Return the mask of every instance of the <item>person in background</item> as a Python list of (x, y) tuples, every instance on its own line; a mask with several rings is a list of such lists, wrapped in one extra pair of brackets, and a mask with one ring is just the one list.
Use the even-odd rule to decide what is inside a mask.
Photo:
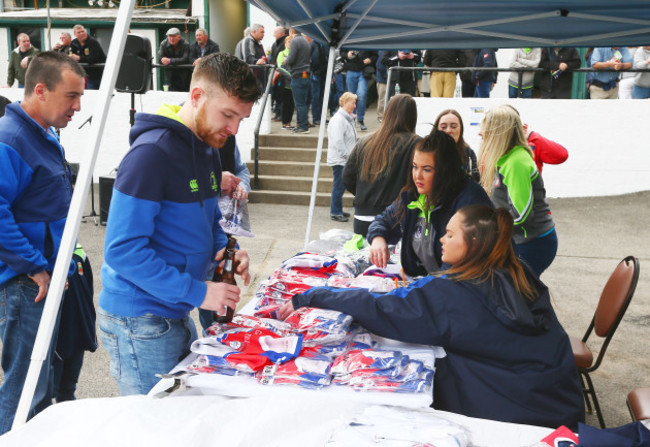
[[(564, 163), (568, 158), (568, 152), (565, 147), (543, 136), (537, 132), (532, 131), (527, 123), (522, 123), (523, 131), (529, 146), (533, 152), (534, 161), (540, 174), (541, 174), (544, 164), (552, 164), (556, 165)], [(510, 104), (505, 105), (511, 108), (520, 116), (518, 110)]]
[[(473, 72), (469, 70), (464, 70), (459, 73), (459, 76), (462, 84), (461, 87), (461, 93), (462, 97), (474, 97), (475, 91), (475, 83), (473, 79)], [(474, 59), (478, 50), (469, 49), (471, 50), (462, 50), (462, 59), (460, 63), (462, 67), (472, 67), (473, 65)]]
[(233, 53), (237, 58), (243, 61), (244, 61), (244, 55), (243, 51), (244, 47), (244, 43), (248, 37), (249, 37), (251, 32), (251, 29), (252, 28), (248, 27), (244, 29), (243, 34), (243, 38), (236, 44), (235, 49)]
[[(160, 64), (171, 67), (189, 64), (189, 46), (185, 40), (181, 37), (181, 33), (178, 28), (172, 27), (166, 32), (167, 38), (161, 42), (158, 53), (158, 57)], [(165, 85), (167, 85), (169, 91), (179, 91), (186, 92), (188, 89), (189, 72), (182, 68), (170, 68), (164, 70), (165, 76)]]
[(72, 39), (71, 34), (67, 32), (61, 32), (59, 41), (54, 46), (53, 50), (66, 54), (70, 55), (72, 50), (71, 45)]
[(194, 67), (200, 59), (200, 58), (220, 51), (220, 48), (218, 44), (210, 39), (206, 30), (202, 28), (198, 28), (195, 33), (195, 37), (196, 41), (190, 45), (189, 52), (189, 61)]
[(330, 92), (329, 106), (330, 116), (334, 116), (339, 106), (339, 101), (341, 96), (346, 90), (346, 73), (344, 69), (344, 66), (346, 59), (342, 57), (339, 49), (335, 49), (335, 60), (333, 68), (333, 77)]
[(14, 83), (17, 79), (19, 88), (24, 88), (26, 71), (29, 63), (34, 56), (40, 52), (40, 50), (31, 45), (30, 39), (28, 35), (24, 33), (20, 33), (17, 37), (18, 46), (10, 53), (6, 87), (13, 87)]
[(295, 127), (292, 125), (292, 121), (295, 108), (291, 86), (291, 74), (284, 63), (289, 53), (289, 48), (294, 36), (291, 33), (284, 41), (284, 50), (279, 52), (277, 57), (276, 64), (277, 70), (274, 76), (274, 83), (279, 83), (282, 87), (281, 114), (282, 128), (284, 130), (294, 130)]
[(372, 293), (365, 289), (336, 289), (328, 287), (315, 287), (295, 296), (280, 309), (281, 317), (286, 318), (296, 309), (304, 306), (336, 310), (352, 316), (355, 321), (374, 334), (408, 343), (439, 346), (445, 349), (446, 357), (436, 359), (433, 389), (433, 408), (472, 417), (555, 428), (564, 425), (575, 431), (585, 417), (584, 400), (569, 338), (554, 312), (548, 289), (537, 276), (518, 260), (512, 249), (513, 219), (506, 209), (494, 209), (485, 205), (471, 205), (458, 210), (449, 221), (441, 238), (442, 262), (450, 266), (447, 270), (421, 279), (387, 293)]
[[(474, 81), (475, 89), (474, 97), (485, 98), (490, 98), (490, 93), (496, 82), (498, 73), (494, 71), (473, 71), (472, 76)], [(473, 63), (473, 67), (480, 68), (496, 68), (497, 66), (496, 53), (497, 49), (484, 48), (479, 50), (476, 54)]]
[[(202, 58), (195, 68), (188, 97), (182, 106), (163, 105), (156, 114), (138, 113), (130, 136), (131, 148), (120, 164), (112, 195), (105, 239), (104, 262), (101, 272), (102, 288), (99, 299), (99, 326), (104, 348), (110, 353), (112, 374), (122, 395), (147, 393), (158, 382), (155, 374), (171, 370), (189, 351), (191, 343), (197, 338), (197, 331), (189, 313), (195, 306), (223, 314), (227, 307), (235, 308), (241, 291), (234, 285), (204, 281), (211, 267), (222, 258), (227, 239), (219, 223), (221, 216), (218, 203), (222, 182), (220, 155), (216, 152), (226, 145), (229, 137), (236, 134), (241, 121), (250, 115), (253, 105), (261, 93), (248, 65), (227, 53), (214, 53)], [(237, 271), (246, 285), (250, 282), (248, 254), (240, 249), (236, 254)]]
[[(463, 56), (461, 50), (427, 50), (424, 55), (424, 64), (429, 67), (436, 68), (455, 68), (461, 66)], [(432, 70), (430, 77), (430, 97), (445, 97), (449, 98), (454, 96), (456, 85), (456, 72), (443, 72)]]
[[(422, 58), (420, 50), (400, 50), (396, 52), (390, 51), (385, 53), (382, 63), (386, 68), (397, 67), (406, 67), (411, 68), (416, 66)], [(398, 70), (393, 73), (390, 85), (386, 87), (389, 89), (389, 97), (394, 96), (396, 85), (399, 85), (399, 92), (408, 94), (412, 96), (416, 96), (417, 84), (417, 76), (414, 71), (406, 70)]]
[(464, 133), (464, 126), (460, 113), (453, 109), (446, 109), (438, 115), (434, 123), (433, 127), (444, 132), (449, 135), (454, 139), (461, 161), (462, 170), (476, 182), (480, 182), (480, 177), (475, 151), (468, 146), (463, 137)]
[(327, 50), (318, 42), (314, 40), (310, 41), (311, 60), (311, 81), (310, 92), (311, 102), (312, 122), (309, 127), (320, 126), (325, 87), (325, 80), (327, 72), (327, 62), (328, 64)]
[[(7, 105), (5, 115), (0, 121), (0, 308), (7, 318), (0, 318), (0, 337), (2, 341), (2, 365), (5, 379), (0, 387), (0, 435), (11, 429), (26, 377), (53, 270), (64, 229), (72, 195), (71, 173), (55, 129), (65, 128), (80, 109), (86, 74), (76, 61), (64, 54), (48, 51), (34, 56), (26, 72), (24, 100)], [(30, 407), (29, 418), (43, 409), (51, 402), (51, 369), (54, 339), (41, 370)]]
[(591, 99), (617, 99), (620, 70), (632, 68), (632, 59), (626, 47), (598, 47), (593, 50), (591, 57), (591, 64), (592, 68), (600, 70), (605, 69), (612, 69), (615, 71), (605, 71), (593, 73), (593, 77), (589, 86), (590, 95)]
[(391, 98), (386, 108), (384, 118), (377, 131), (359, 140), (356, 144), (344, 168), (343, 181), (346, 189), (354, 195), (354, 204), (355, 210), (353, 228), (355, 233), (366, 237), (370, 223), (398, 197), (400, 191), (407, 181), (410, 174), (410, 165), (414, 148), (420, 137), (414, 133), (417, 120), (417, 107), (415, 101), (410, 95), (400, 94)]
[[(509, 98), (531, 98), (532, 94), (535, 72), (523, 72), (521, 76), (521, 86), (519, 86), (519, 73), (515, 71), (510, 73), (508, 81), (509, 91)], [(510, 69), (529, 68), (538, 68), (541, 58), (541, 48), (522, 48), (514, 50), (510, 64)]]
[(557, 252), (558, 240), (550, 208), (546, 200), (546, 194), (543, 180), (533, 159), (534, 154), (527, 142), (518, 112), (508, 104), (488, 109), (482, 122), (480, 133), (482, 140), (479, 167), (481, 174), (481, 183), (490, 196), (495, 206), (508, 208), (514, 219), (514, 249), (518, 256), (529, 265), (535, 274), (540, 275), (548, 268), (553, 261)]
[(355, 121), (353, 112), (356, 107), (356, 95), (347, 91), (340, 97), (340, 107), (330, 121), (327, 130), (328, 137), (327, 164), (332, 167), (333, 173), (333, 181), (331, 195), (330, 215), (332, 220), (340, 222), (347, 222), (350, 214), (343, 211), (342, 199), (345, 189), (342, 178), (344, 169), (350, 154), (356, 143), (357, 135), (355, 128)]
[[(650, 98), (650, 73), (642, 73), (640, 72), (635, 75), (632, 99), (645, 99)], [(633, 67), (640, 69), (645, 69), (650, 68), (650, 46), (638, 47), (636, 54), (635, 52)]]
[(103, 64), (106, 60), (106, 55), (98, 40), (88, 34), (84, 26), (78, 24), (73, 27), (75, 38), (70, 44), (71, 48), (70, 56), (79, 63), (86, 64), (85, 69), (88, 75), (87, 80), (87, 89), (99, 89), (103, 72), (103, 66), (92, 66), (95, 64)]
[(446, 133), (434, 127), (431, 133), (417, 144), (413, 156), (411, 174), (407, 183), (396, 200), (370, 224), (367, 238), (370, 243), (370, 262), (381, 268), (385, 268), (390, 259), (388, 244), (396, 244), (400, 239), (402, 243), (400, 254), (401, 264), (407, 274), (413, 277), (424, 276), (437, 272), (442, 267), (442, 247), (440, 241), (450, 218), (462, 207), (472, 204), (483, 204), (491, 206), (491, 201), (481, 186), (467, 177), (462, 168), (456, 142)]
[(311, 51), (309, 41), (298, 31), (292, 28), (290, 32), (292, 37), (288, 54), (283, 63), (286, 68), (290, 73), (291, 79), (291, 89), (296, 110), (297, 118), (297, 126), (291, 131), (295, 133), (306, 134), (310, 133), (308, 116), (309, 108), (310, 78)]
[(388, 51), (379, 51), (376, 66), (376, 79), (375, 77), (378, 98), (377, 103), (377, 119), (380, 124), (382, 120), (385, 108), (385, 104), (387, 83), (387, 68), (382, 61)]
[[(620, 75), (619, 84), (618, 99), (632, 99), (633, 95), (634, 84), (634, 80), (637, 73), (632, 72), (622, 71)], [(634, 65), (634, 57), (636, 52), (639, 47), (633, 46), (627, 48)]]
[[(282, 113), (282, 105), (284, 84), (278, 75), (277, 80), (278, 81), (273, 83), (272, 92), (272, 99), (273, 103), (272, 107), (273, 113), (272, 121), (281, 121)], [(279, 26), (274, 29), (273, 36), (275, 40), (271, 48), (271, 53), (269, 63), (273, 64), (277, 64), (278, 54), (285, 50), (285, 41), (289, 31), (283, 27)]]
[(244, 39), (242, 50), (243, 60), (250, 66), (257, 66), (252, 70), (258, 82), (258, 85), (262, 91), (265, 87), (266, 75), (266, 69), (256, 67), (267, 64), (267, 57), (264, 49), (262, 43), (265, 33), (264, 25), (258, 24), (252, 24), (250, 35)]
[(345, 76), (346, 82), (346, 91), (357, 94), (357, 120), (361, 131), (366, 131), (368, 127), (364, 123), (368, 90), (368, 77), (366, 70), (374, 72), (374, 68), (377, 60), (377, 53), (372, 51), (362, 51), (350, 50), (345, 55), (346, 59), (342, 69), (347, 72)]
[(541, 97), (544, 99), (570, 99), (571, 97), (573, 75), (570, 71), (580, 68), (581, 64), (580, 56), (575, 48), (563, 47), (565, 48), (555, 47), (553, 48), (543, 48), (542, 52), (539, 67), (545, 70), (541, 74), (540, 81)]

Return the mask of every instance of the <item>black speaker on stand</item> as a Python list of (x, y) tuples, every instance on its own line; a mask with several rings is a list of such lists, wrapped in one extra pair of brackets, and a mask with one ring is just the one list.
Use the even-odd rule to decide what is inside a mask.
[[(115, 87), (117, 91), (131, 94), (130, 125), (134, 126), (135, 114), (135, 94), (144, 94), (150, 89), (152, 76), (152, 54), (150, 41), (145, 37), (134, 34), (128, 34), (120, 67)], [(108, 217), (110, 202), (117, 169), (113, 169), (107, 176), (99, 176), (99, 195), (100, 209), (99, 220), (101, 225), (106, 225)]]

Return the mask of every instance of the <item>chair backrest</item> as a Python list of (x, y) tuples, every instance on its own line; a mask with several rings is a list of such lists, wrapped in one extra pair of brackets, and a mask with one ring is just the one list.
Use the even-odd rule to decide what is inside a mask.
[(639, 264), (637, 259), (632, 256), (628, 256), (619, 263), (607, 282), (601, 294), (600, 300), (594, 316), (594, 329), (597, 336), (604, 337), (613, 334), (625, 313), (635, 291), (639, 275)]

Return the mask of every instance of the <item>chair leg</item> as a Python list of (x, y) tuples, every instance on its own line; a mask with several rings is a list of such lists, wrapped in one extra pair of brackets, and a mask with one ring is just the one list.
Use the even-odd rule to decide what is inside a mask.
[(584, 377), (587, 383), (587, 390), (584, 391), (589, 394), (590, 394), (593, 401), (594, 407), (594, 412), (596, 413), (601, 428), (606, 428), (605, 424), (594, 387), (593, 388), (593, 383), (588, 372), (584, 371)]
[(579, 377), (581, 381), (582, 388), (584, 401), (585, 401), (586, 409), (586, 413), (588, 414), (592, 414), (593, 412), (591, 404), (591, 400), (589, 396), (589, 391), (585, 383), (585, 378), (584, 380), (583, 374), (586, 374), (581, 370), (579, 370)]

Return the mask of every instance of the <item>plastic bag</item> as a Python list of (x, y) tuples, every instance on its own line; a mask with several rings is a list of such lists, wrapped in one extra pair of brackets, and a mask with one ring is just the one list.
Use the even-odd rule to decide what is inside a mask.
[(239, 200), (226, 195), (220, 197), (218, 202), (222, 215), (222, 217), (219, 222), (224, 232), (235, 236), (254, 237), (255, 236), (251, 228), (247, 204), (247, 200)]

